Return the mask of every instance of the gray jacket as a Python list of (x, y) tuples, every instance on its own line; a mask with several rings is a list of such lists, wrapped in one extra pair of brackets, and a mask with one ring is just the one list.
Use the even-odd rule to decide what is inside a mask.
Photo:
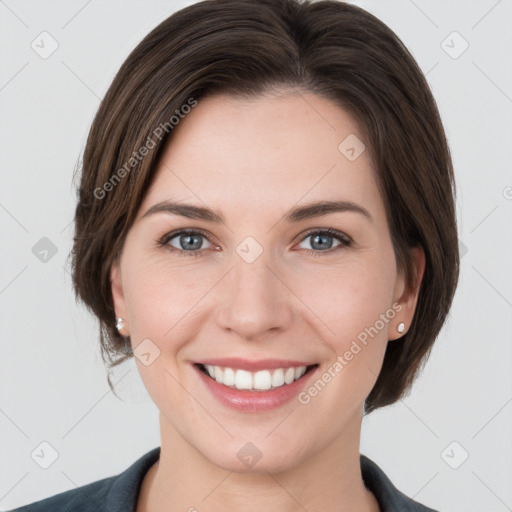
[[(15, 509), (7, 512), (135, 512), (139, 491), (146, 472), (159, 459), (160, 446), (143, 455), (127, 469), (118, 475), (96, 481), (91, 483)], [(410, 499), (396, 488), (377, 464), (364, 455), (360, 455), (362, 476), (366, 487), (374, 494), (380, 506), (382, 512), (436, 512), (436, 511)]]

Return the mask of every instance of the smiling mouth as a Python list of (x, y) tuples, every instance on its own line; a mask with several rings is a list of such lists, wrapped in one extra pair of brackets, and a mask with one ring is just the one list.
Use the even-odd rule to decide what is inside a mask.
[(272, 369), (266, 369), (253, 372), (241, 369), (196, 363), (195, 365), (208, 377), (223, 385), (232, 389), (248, 391), (271, 391), (288, 385), (302, 378), (307, 374), (318, 366), (318, 364), (306, 366), (287, 367)]

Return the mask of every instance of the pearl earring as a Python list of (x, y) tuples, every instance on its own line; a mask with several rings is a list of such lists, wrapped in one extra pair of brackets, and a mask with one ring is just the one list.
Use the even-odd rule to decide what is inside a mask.
[(400, 322), (397, 327), (397, 331), (401, 333), (403, 333), (405, 330), (405, 324), (404, 322)]
[(124, 323), (123, 325), (124, 319), (120, 317), (117, 319), (116, 327), (118, 331), (121, 331), (124, 327)]

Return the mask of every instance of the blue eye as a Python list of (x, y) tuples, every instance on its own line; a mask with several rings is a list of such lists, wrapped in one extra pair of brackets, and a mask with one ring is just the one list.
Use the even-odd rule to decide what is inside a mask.
[[(351, 240), (348, 236), (334, 230), (327, 229), (323, 230), (312, 231), (302, 239), (301, 243), (310, 238), (313, 240), (309, 244), (319, 250), (311, 249), (306, 249), (308, 253), (315, 257), (324, 255), (322, 253), (331, 254), (351, 245)], [(339, 244), (333, 247), (331, 239), (339, 240)]]
[[(166, 235), (159, 243), (162, 245), (167, 247), (171, 252), (175, 252), (179, 255), (188, 256), (199, 256), (201, 255), (202, 239), (209, 240), (205, 235), (198, 231), (190, 230), (183, 230)], [(169, 243), (177, 238), (178, 248)]]
[[(158, 243), (159, 245), (167, 248), (170, 252), (175, 253), (180, 256), (201, 256), (205, 248), (202, 247), (204, 239), (211, 244), (209, 237), (198, 230), (186, 229), (165, 235)], [(330, 229), (325, 229), (321, 230), (311, 231), (301, 239), (301, 244), (309, 238), (313, 239), (311, 243), (312, 249), (304, 249), (311, 255), (316, 257), (336, 252), (350, 246), (352, 241), (348, 236), (340, 232)], [(333, 247), (332, 239), (338, 240), (339, 243)], [(169, 243), (176, 240), (177, 246)]]

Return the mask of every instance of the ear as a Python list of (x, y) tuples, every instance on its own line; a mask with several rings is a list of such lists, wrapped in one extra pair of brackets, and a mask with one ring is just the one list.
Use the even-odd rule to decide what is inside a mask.
[(113, 263), (110, 270), (110, 277), (111, 291), (114, 309), (115, 310), (116, 318), (123, 318), (124, 327), (119, 331), (121, 335), (128, 336), (128, 331), (127, 324), (128, 322), (126, 306), (122, 285), (119, 261), (116, 259)]
[[(388, 340), (395, 340), (405, 335), (409, 329), (412, 323), (417, 303), (419, 292), (423, 277), (425, 268), (425, 255), (422, 247), (418, 246), (411, 249), (413, 256), (414, 270), (414, 283), (409, 284), (405, 283), (405, 277), (401, 277), (402, 288), (403, 290), (400, 296), (396, 301), (402, 307), (390, 323), (390, 329), (388, 336)], [(402, 333), (397, 330), (398, 325), (403, 322), (406, 327)]]

